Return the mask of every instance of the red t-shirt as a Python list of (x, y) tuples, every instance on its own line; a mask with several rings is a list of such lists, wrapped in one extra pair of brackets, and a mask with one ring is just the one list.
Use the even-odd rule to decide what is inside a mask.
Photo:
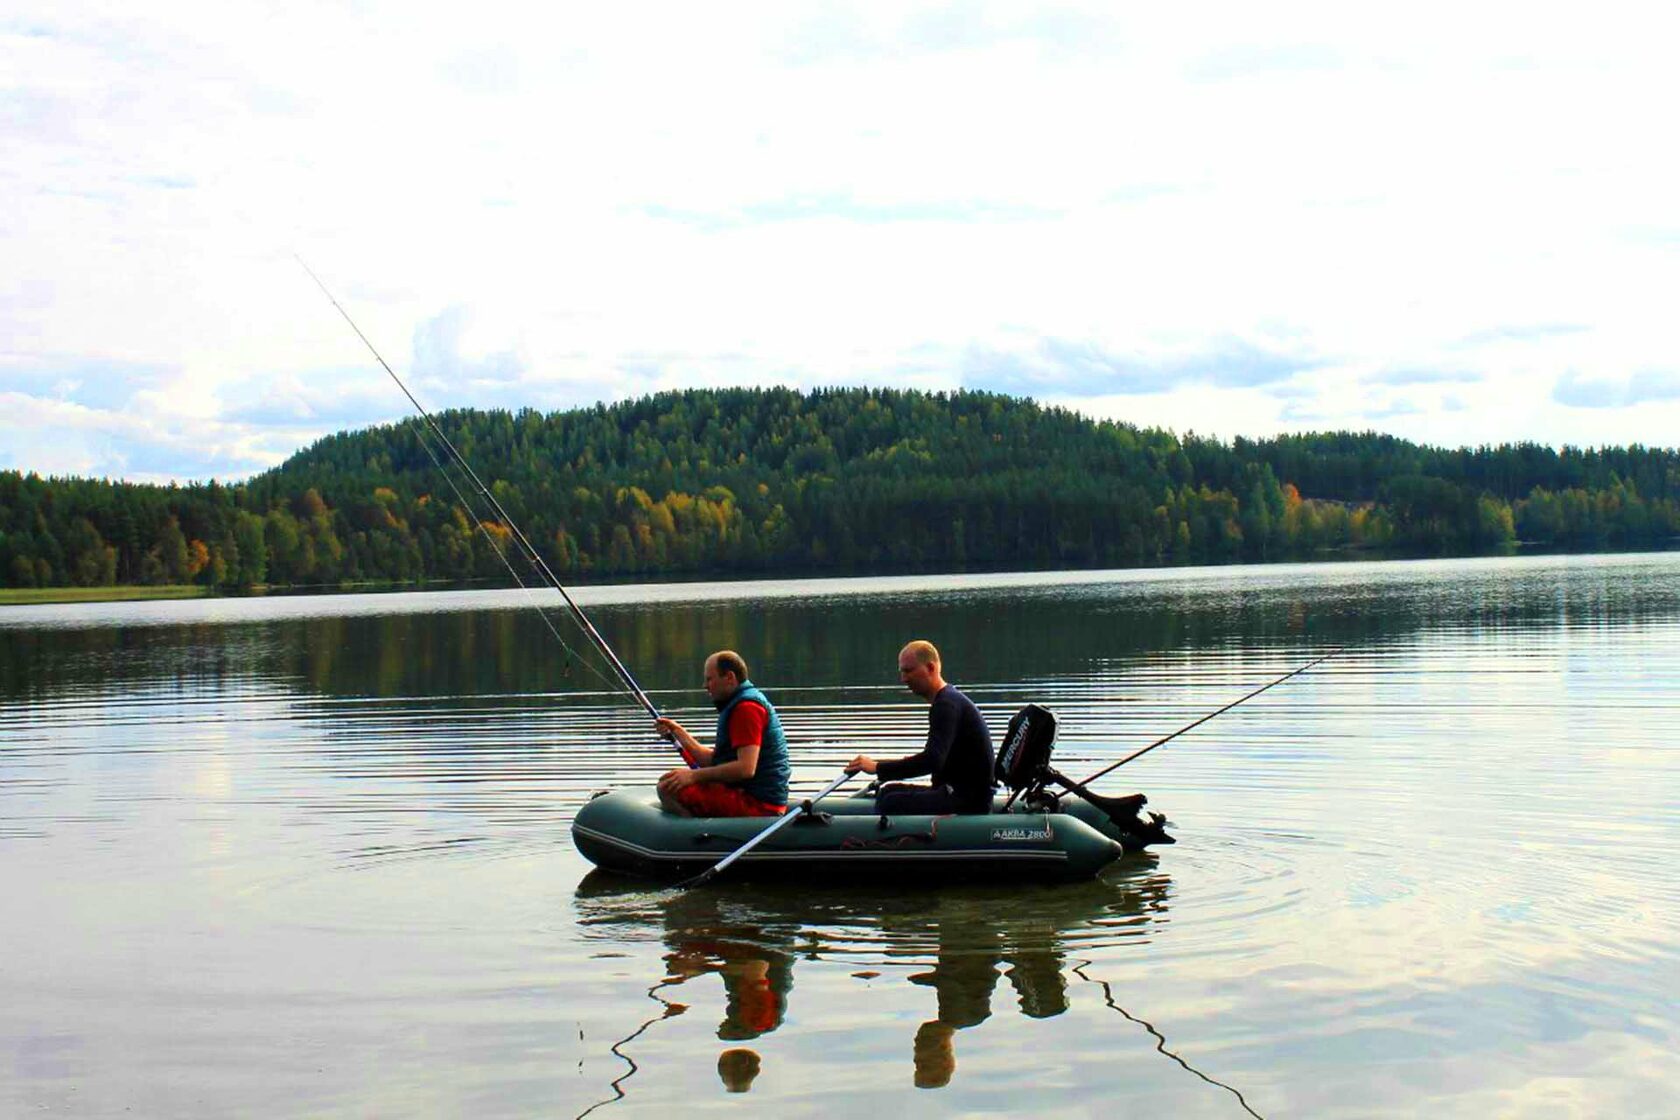
[(762, 704), (752, 700), (744, 700), (737, 704), (730, 714), (728, 728), (730, 743), (738, 750), (745, 746), (762, 746), (763, 734), (768, 722), (768, 712)]
[[(738, 750), (744, 746), (762, 746), (764, 731), (768, 722), (768, 712), (762, 704), (752, 700), (744, 700), (737, 704), (730, 714), (728, 728), (730, 743)], [(681, 752), (685, 760), (692, 766), (698, 761), (686, 749)]]

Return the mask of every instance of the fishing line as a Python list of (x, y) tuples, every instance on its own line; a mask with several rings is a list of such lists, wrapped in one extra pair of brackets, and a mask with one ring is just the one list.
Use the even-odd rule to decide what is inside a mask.
[(646, 993), (648, 998), (655, 1000), (663, 1005), (663, 1013), (646, 1021), (624, 1038), (610, 1046), (608, 1051), (628, 1064), (629, 1069), (608, 1084), (615, 1095), (597, 1102), (577, 1115), (575, 1120), (581, 1120), (597, 1109), (624, 1099), (627, 1095), (621, 1085), (637, 1073), (640, 1068), (634, 1059), (620, 1049), (633, 1041), (656, 1024), (687, 1011), (687, 1005), (666, 1000), (657, 994), (661, 988), (678, 984), (683, 981), (667, 979), (653, 985)]
[[(471, 503), (456, 484), (445, 463), (441, 460), (425, 435), (423, 428), (415, 427), (417, 441), (426, 452), (469, 516), (492, 551), (501, 560), (516, 584), (528, 595), (534, 594), (536, 590), (525, 585), (506, 554), (506, 550), (499, 545)], [(542, 604), (533, 601), (528, 604), (536, 611), (546, 627), (567, 654), (567, 661), (562, 671), (562, 676), (569, 676), (572, 661), (576, 660), (610, 688), (623, 689), (622, 684), (611, 679), (574, 649), (564, 638), (556, 627)]]
[[(491, 550), (502, 563), (515, 583), (524, 593), (534, 593), (534, 589), (527, 587), (510, 561), (504, 548), (496, 541), (473, 504), (457, 484), (447, 465), (427, 438), (423, 427), (415, 427), (416, 440), (427, 454)], [(622, 689), (623, 685), (610, 679), (580, 654), (564, 639), (541, 604), (532, 602), (531, 606), (535, 609), (546, 627), (568, 656), (562, 671), (562, 676), (569, 676), (572, 660), (582, 664), (610, 688)]]
[(651, 716), (658, 720), (660, 714), (639, 684), (600, 634), (517, 524), (443, 431), (431, 414), (420, 403), (319, 277), (297, 253), (295, 258), (422, 417), (436, 439), (446, 448), (461, 471), (469, 479), (522, 548), (531, 564), (562, 597), (586, 635), (604, 656), (633, 696)]
[(1344, 647), (1335, 647), (1327, 653), (1212, 712), (1203, 716), (1182, 728), (1098, 771), (1083, 780), (1080, 784), (1086, 785), (1143, 755), (1163, 745), (1223, 713), (1313, 667), (1343, 651)]
[(1194, 1067), (1178, 1054), (1166, 1048), (1166, 1038), (1150, 1022), (1132, 1014), (1115, 1002), (1109, 982), (1091, 977), (1083, 970), (1092, 962), (1083, 961), (1069, 970), (1087, 982), (1098, 985), (1102, 989), (1106, 1004), (1128, 1020), (1143, 1027), (1156, 1041), (1156, 1050), (1205, 1082), (1223, 1089), (1234, 1095), (1244, 1110), (1256, 1120), (1265, 1120), (1246, 1100), (1242, 1093), (1234, 1087), (1216, 1079)]

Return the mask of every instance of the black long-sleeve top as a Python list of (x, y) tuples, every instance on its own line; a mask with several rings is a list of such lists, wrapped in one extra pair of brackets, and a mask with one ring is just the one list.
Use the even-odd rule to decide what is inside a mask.
[(993, 788), (993, 745), (986, 723), (975, 704), (953, 686), (947, 684), (933, 699), (929, 715), (929, 735), (924, 749), (916, 755), (877, 763), (876, 776), (880, 781), (893, 781), (930, 774), (934, 785), (948, 785), (962, 810), (970, 813), (990, 808)]

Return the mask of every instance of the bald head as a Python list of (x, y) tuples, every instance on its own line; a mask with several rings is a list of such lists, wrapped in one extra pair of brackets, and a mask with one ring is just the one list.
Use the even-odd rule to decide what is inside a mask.
[(747, 679), (747, 667), (741, 655), (729, 650), (720, 650), (707, 657), (703, 669), (703, 685), (715, 704), (722, 705), (732, 696)]
[(919, 639), (911, 641), (904, 646), (899, 655), (901, 663), (907, 658), (912, 659), (916, 664), (938, 666), (940, 662), (940, 656), (938, 650), (930, 641)]
[(930, 700), (946, 685), (942, 677), (939, 653), (931, 642), (918, 639), (910, 642), (903, 647), (898, 658), (898, 667), (901, 679), (913, 693)]
[(737, 678), (737, 682), (744, 681), (748, 678), (748, 671), (744, 658), (733, 650), (718, 650), (707, 657), (707, 666), (715, 669), (721, 673), (731, 673)]

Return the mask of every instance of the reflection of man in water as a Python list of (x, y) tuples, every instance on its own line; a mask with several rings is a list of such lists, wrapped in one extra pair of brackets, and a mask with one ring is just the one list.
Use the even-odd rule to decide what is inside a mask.
[[(730, 1042), (751, 1040), (773, 1031), (782, 1023), (792, 982), (792, 956), (757, 943), (758, 929), (712, 925), (668, 929), (667, 942), (671, 949), (665, 959), (670, 981), (678, 984), (710, 973), (719, 974), (725, 989), (725, 1015), (716, 1032), (718, 1039)], [(728, 1092), (748, 1092), (761, 1067), (760, 1055), (747, 1047), (726, 1048), (718, 1059), (718, 1074)]]
[[(1062, 972), (1063, 957), (1051, 939), (1042, 944), (1006, 946), (996, 934), (981, 939), (980, 944), (954, 945), (947, 941), (943, 924), (934, 970), (909, 977), (912, 983), (935, 987), (938, 1010), (936, 1019), (920, 1025), (913, 1043), (914, 1083), (918, 1088), (939, 1088), (949, 1084), (956, 1067), (954, 1031), (978, 1025), (991, 1016), (991, 998), (1002, 962), (1010, 966), (1006, 974), (1018, 997), (1021, 1012), (1031, 1018), (1050, 1018), (1067, 1010), (1066, 980)], [(972, 932), (974, 927), (964, 926), (964, 932)]]
[(787, 955), (745, 941), (701, 933), (694, 937), (683, 937), (666, 957), (668, 972), (680, 982), (710, 973), (717, 973), (723, 981), (726, 998), (725, 1016), (717, 1031), (717, 1038), (727, 1041), (751, 1040), (775, 1030), (784, 1020), (787, 996), (792, 986), (792, 959)]
[[(1131, 876), (1049, 888), (975, 888), (932, 895), (889, 890), (831, 897), (818, 909), (802, 887), (735, 892), (695, 891), (654, 896), (602, 871), (591, 872), (576, 891), (579, 920), (588, 927), (634, 940), (652, 933), (663, 943), (665, 978), (656, 988), (678, 987), (689, 979), (717, 973), (725, 989), (725, 1010), (715, 1035), (725, 1044), (716, 1066), (723, 1086), (739, 1093), (751, 1085), (763, 1062), (744, 1044), (774, 1032), (784, 1023), (796, 960), (833, 960), (849, 946), (864, 946), (896, 965), (913, 965), (924, 970), (906, 978), (935, 992), (937, 1013), (914, 1033), (914, 1085), (934, 1089), (951, 1083), (956, 1069), (956, 1032), (989, 1020), (999, 974), (1007, 975), (1021, 1013), (1039, 1020), (1067, 1011), (1066, 939), (1076, 931), (1095, 933), (1108, 926), (1134, 927), (1168, 911), (1170, 879), (1155, 872), (1155, 856), (1145, 854)], [(870, 970), (853, 975), (871, 979), (883, 973)]]
[(732, 1048), (726, 1050), (719, 1056), (718, 1063), (719, 1076), (728, 1092), (736, 1093), (748, 1091), (761, 1068), (761, 1057), (750, 1048)]

